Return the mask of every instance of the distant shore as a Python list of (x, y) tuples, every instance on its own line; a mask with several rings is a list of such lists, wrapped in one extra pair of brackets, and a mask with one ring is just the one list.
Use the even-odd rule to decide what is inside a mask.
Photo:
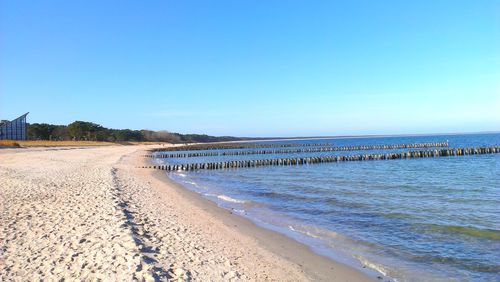
[(63, 147), (72, 146), (96, 146), (131, 145), (170, 145), (169, 143), (161, 142), (138, 142), (130, 141), (116, 142), (94, 141), (70, 141), (42, 140), (0, 140), (0, 147), (12, 148), (31, 147), (56, 147), (65, 146)]
[(119, 146), (91, 147), (84, 150), (59, 150), (36, 148), (1, 150), (0, 176), (3, 182), (0, 200), (1, 214), (0, 240), (4, 251), (1, 255), (0, 274), (1, 279), (73, 279), (160, 280), (181, 279), (227, 281), (369, 281), (374, 279), (352, 268), (315, 254), (305, 246), (277, 233), (256, 226), (249, 221), (172, 182), (163, 173), (136, 168), (145, 160), (140, 157), (149, 146)]

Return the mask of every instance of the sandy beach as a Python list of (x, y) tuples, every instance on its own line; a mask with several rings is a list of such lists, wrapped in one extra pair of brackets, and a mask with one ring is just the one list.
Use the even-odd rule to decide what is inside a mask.
[(1, 211), (0, 224), (0, 281), (9, 281), (79, 279), (83, 280), (126, 281), (136, 280), (141, 281), (170, 280), (193, 281), (368, 281), (373, 279), (354, 269), (313, 253), (305, 246), (277, 233), (257, 227), (246, 219), (218, 207), (213, 203), (170, 181), (162, 172), (138, 168), (146, 161), (141, 157), (150, 146), (105, 146), (107, 147), (6, 149), (0, 150), (0, 207)]

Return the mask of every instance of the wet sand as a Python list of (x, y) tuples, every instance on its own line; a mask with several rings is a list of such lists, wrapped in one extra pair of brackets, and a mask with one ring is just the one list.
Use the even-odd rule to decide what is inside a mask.
[(141, 157), (149, 146), (113, 146), (109, 147), (69, 149), (0, 149), (0, 176), (2, 180), (0, 192), (0, 252), (0, 280), (7, 281), (77, 279), (102, 279), (108, 281), (143, 281), (166, 280), (224, 281), (367, 281), (374, 279), (350, 267), (315, 254), (305, 246), (280, 234), (256, 226), (248, 220), (231, 212), (172, 182), (162, 172), (137, 168), (147, 161)]

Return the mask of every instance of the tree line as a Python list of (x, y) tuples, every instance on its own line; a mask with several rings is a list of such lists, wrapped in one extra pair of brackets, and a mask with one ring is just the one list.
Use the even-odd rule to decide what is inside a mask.
[(107, 128), (95, 123), (82, 121), (76, 121), (67, 125), (57, 125), (42, 123), (38, 123), (28, 124), (28, 138), (31, 140), (63, 140), (92, 141), (124, 142), (131, 141), (137, 142), (144, 141), (158, 142), (179, 143), (208, 142), (233, 141), (242, 140), (247, 138), (242, 138), (227, 136), (216, 137), (203, 134), (182, 134), (165, 131), (140, 130), (120, 129), (113, 129)]

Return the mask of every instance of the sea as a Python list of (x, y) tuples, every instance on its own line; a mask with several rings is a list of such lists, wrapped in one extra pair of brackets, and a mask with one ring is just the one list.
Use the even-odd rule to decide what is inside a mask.
[[(279, 232), (309, 246), (313, 251), (366, 272), (376, 272), (386, 281), (500, 281), (500, 154), (477, 155), (430, 158), (361, 161), (285, 166), (270, 166), (208, 170), (167, 172), (171, 179), (215, 202), (222, 208), (229, 209), (249, 219), (259, 226)], [(348, 146), (437, 142), (449, 141), (449, 148), (461, 147), (500, 146), (500, 133), (484, 134), (338, 138), (265, 142), (260, 143), (296, 143), (299, 149), (305, 143), (329, 142), (334, 146)], [(341, 155), (420, 150), (410, 149), (346, 151), (265, 155), (222, 156), (179, 158), (161, 158), (154, 160), (160, 164), (177, 164), (233, 160), (333, 155)], [(257, 149), (227, 149), (219, 151), (250, 150)], [(180, 152), (163, 152), (167, 154)]]

